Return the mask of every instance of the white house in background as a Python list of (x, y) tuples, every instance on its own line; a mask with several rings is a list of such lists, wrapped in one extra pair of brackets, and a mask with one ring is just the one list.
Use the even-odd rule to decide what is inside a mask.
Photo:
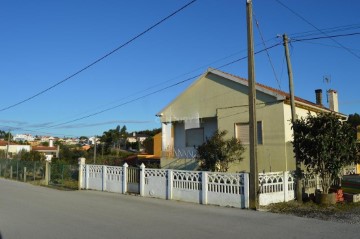
[(54, 157), (58, 158), (59, 157), (59, 153), (60, 149), (59, 144), (58, 146), (54, 146), (54, 139), (53, 137), (49, 137), (49, 146), (34, 146), (33, 145), (32, 150), (35, 151), (42, 153), (45, 157), (45, 161), (46, 160), (50, 162), (51, 162), (52, 158)]
[(147, 137), (148, 139), (148, 135), (142, 134), (137, 134), (134, 132), (129, 136), (127, 137), (126, 141), (130, 143), (140, 142), (142, 143)]
[(101, 140), (97, 137), (90, 137), (88, 140), (88, 141), (90, 145), (94, 145), (95, 143), (96, 140), (97, 145), (100, 141)]
[[(171, 165), (175, 162), (179, 162), (179, 158), (185, 158), (185, 161), (196, 156), (196, 147), (200, 145), (217, 130), (226, 130), (228, 133), (227, 137), (237, 137), (245, 146), (246, 150), (243, 156), (244, 160), (231, 166), (230, 171), (249, 171), (249, 154), (248, 149), (249, 141), (248, 84), (247, 80), (221, 71), (210, 68), (182, 93), (157, 114), (162, 124), (162, 151), (161, 166)], [(291, 170), (295, 168), (295, 163), (291, 141), (292, 139), (291, 118), (290, 97), (288, 93), (260, 84), (256, 84), (257, 139), (258, 170), (266, 172)], [(330, 104), (329, 108), (323, 105), (322, 100), (321, 90), (317, 90), (316, 104), (295, 96), (295, 101), (297, 117), (305, 117), (308, 113), (315, 114), (319, 112), (338, 112), (337, 92), (333, 90), (328, 91)], [(346, 120), (347, 116), (341, 113), (337, 113), (341, 119)]]
[(30, 134), (17, 134), (13, 137), (13, 141), (24, 141), (22, 142), (26, 141), (31, 142), (35, 140), (35, 138)]
[(21, 151), (23, 151), (23, 150), (28, 152), (31, 150), (31, 146), (29, 145), (21, 145), (11, 142), (9, 144), (7, 143), (9, 142), (0, 140), (0, 150), (3, 150), (4, 152), (8, 152), (8, 156), (11, 158), (15, 156)]

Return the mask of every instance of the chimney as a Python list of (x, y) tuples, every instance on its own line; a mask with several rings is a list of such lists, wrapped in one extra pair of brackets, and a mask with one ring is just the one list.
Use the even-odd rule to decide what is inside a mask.
[(53, 143), (53, 139), (51, 136), (49, 139), (49, 147), (54, 147)]
[(322, 105), (322, 89), (317, 89), (315, 90), (316, 98), (316, 104), (318, 105)]
[(328, 95), (329, 105), (329, 109), (333, 111), (337, 112), (339, 111), (338, 100), (338, 95), (336, 91), (331, 89), (327, 91)]

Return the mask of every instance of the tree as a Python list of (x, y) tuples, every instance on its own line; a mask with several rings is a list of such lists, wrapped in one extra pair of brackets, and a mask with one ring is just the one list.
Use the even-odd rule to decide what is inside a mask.
[(13, 136), (10, 132), (6, 132), (2, 130), (0, 130), (0, 138), (3, 139), (7, 141), (9, 138), (10, 135), (10, 142), (12, 140)]
[(334, 180), (338, 179), (342, 168), (354, 162), (358, 161), (358, 149), (356, 143), (356, 139), (354, 136), (354, 129), (349, 125), (351, 124), (341, 122), (335, 114), (331, 113), (321, 113), (315, 116), (309, 114), (306, 118), (297, 119), (293, 124), (294, 136), (293, 146), (295, 154), (301, 162), (305, 165), (306, 169), (309, 173), (318, 174), (322, 181), (322, 189), (323, 193), (328, 193), (331, 185), (334, 183)]
[(355, 128), (357, 128), (357, 126), (360, 126), (360, 115), (356, 113), (354, 114), (350, 114), (348, 118), (348, 121), (347, 122)]
[(239, 140), (233, 137), (230, 139), (224, 139), (224, 138), (228, 131), (219, 131), (217, 130), (212, 136), (211, 138), (207, 138), (205, 142), (197, 148), (197, 158), (200, 162), (200, 169), (205, 170), (223, 172), (227, 172), (229, 168), (229, 164), (236, 161), (240, 162), (243, 158), (241, 157), (244, 151), (244, 147)]
[(45, 156), (41, 153), (37, 151), (30, 151), (22, 150), (18, 153), (18, 157), (22, 160), (31, 161), (41, 161), (45, 160)]

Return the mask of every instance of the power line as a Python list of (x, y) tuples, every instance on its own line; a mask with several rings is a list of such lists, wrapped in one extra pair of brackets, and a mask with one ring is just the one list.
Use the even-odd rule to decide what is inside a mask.
[[(360, 24), (352, 24), (350, 25), (345, 25), (334, 27), (321, 29), (322, 32), (331, 33), (346, 31), (357, 29), (359, 29), (360, 28)], [(304, 37), (317, 35), (322, 34), (322, 33), (317, 30), (310, 30), (312, 31), (308, 31), (302, 32), (289, 34), (288, 36), (291, 37)]]
[[(281, 86), (278, 78), (272, 61), (269, 53), (267, 49), (266, 52), (266, 53), (270, 64), (276, 81), (278, 85), (279, 89), (281, 89)], [(259, 23), (255, 15), (255, 13), (253, 13), (255, 20), (257, 28), (263, 44), (266, 50), (266, 46), (264, 38), (260, 28)]]
[(159, 21), (140, 33), (111, 51), (86, 66), (74, 73), (64, 79), (49, 87), (23, 100), (9, 106), (0, 109), (0, 112), (10, 109), (24, 103), (33, 99), (58, 86), (71, 79), (77, 75), (90, 68), (101, 61), (113, 54), (122, 48), (126, 46), (142, 36), (150, 31), (159, 25), (175, 15), (197, 1), (198, 0), (193, 0), (183, 6), (164, 18)]
[[(323, 31), (307, 20), (299, 14), (287, 6), (279, 0), (274, 0), (277, 2), (281, 5), (287, 9), (295, 15), (304, 21), (323, 34), (323, 35), (328, 36), (328, 34)], [(339, 42), (332, 38), (328, 38), (330, 39), (342, 48), (357, 58), (360, 59), (360, 56), (359, 56), (352, 51), (348, 48), (343, 45)]]
[[(120, 107), (129, 104), (160, 92), (173, 87), (189, 81), (201, 76), (203, 74), (197, 74), (197, 75), (189, 77), (189, 78), (179, 81), (173, 84), (157, 90), (136, 98), (117, 105), (112, 107), (107, 108), (103, 110), (97, 112), (81, 117), (61, 123), (55, 125), (49, 126), (40, 129), (51, 128), (53, 128), (78, 121), (98, 115), (103, 113)], [(216, 69), (220, 69), (240, 61), (248, 58), (246, 56), (222, 65), (216, 68)], [(276, 44), (261, 50), (255, 52), (255, 54), (258, 54), (265, 51), (273, 48), (281, 44), (282, 43), (276, 43)]]
[(291, 42), (297, 42), (313, 40), (326, 39), (330, 39), (340, 37), (352, 36), (356, 35), (360, 35), (360, 32), (356, 32), (354, 33), (342, 34), (334, 35), (330, 35), (322, 37), (305, 38), (299, 39), (291, 39)]

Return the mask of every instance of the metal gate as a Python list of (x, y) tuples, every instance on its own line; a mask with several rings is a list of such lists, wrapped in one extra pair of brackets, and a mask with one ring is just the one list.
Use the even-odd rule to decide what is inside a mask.
[(140, 192), (140, 168), (130, 167), (128, 167), (127, 170), (127, 191), (128, 193), (132, 193), (139, 194)]
[(50, 167), (49, 174), (49, 183), (50, 185), (74, 190), (78, 189), (78, 173), (79, 168), (78, 165), (72, 165), (66, 164), (59, 162), (51, 162), (49, 166)]

